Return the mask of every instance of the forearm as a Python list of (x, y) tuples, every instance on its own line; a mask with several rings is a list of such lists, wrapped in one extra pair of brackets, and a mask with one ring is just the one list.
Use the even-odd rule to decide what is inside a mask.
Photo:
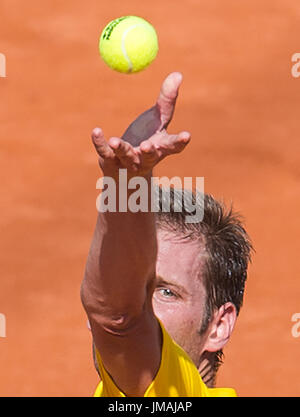
[(160, 114), (157, 104), (140, 115), (127, 129), (123, 135), (122, 139), (132, 144), (132, 146), (139, 146), (140, 143), (145, 140), (152, 136), (155, 132), (163, 127), (160, 118)]
[[(155, 270), (157, 246), (154, 213), (148, 212), (133, 213), (129, 211), (125, 212), (111, 212), (99, 213), (87, 261), (85, 275), (83, 284), (85, 304), (90, 312), (94, 311), (96, 315), (103, 315), (107, 319), (125, 318), (129, 320), (141, 314), (146, 300), (149, 295), (148, 292), (152, 290), (155, 277)], [(147, 181), (150, 183), (150, 176)]]
[[(152, 287), (148, 284), (154, 279), (156, 258), (156, 236), (154, 216), (149, 209), (147, 213), (142, 212), (134, 213), (129, 211), (113, 213), (107, 212), (99, 214), (87, 262), (84, 284), (86, 288), (93, 288), (93, 297), (97, 296), (103, 306), (108, 306), (113, 311), (135, 311), (141, 309), (147, 290)], [(158, 107), (154, 106), (138, 117), (127, 129), (121, 138), (136, 147), (144, 140), (152, 136), (161, 126)], [(146, 176), (148, 186), (150, 192), (151, 173)], [(151, 196), (149, 192), (148, 197), (149, 202)], [(127, 195), (130, 196), (130, 190)]]

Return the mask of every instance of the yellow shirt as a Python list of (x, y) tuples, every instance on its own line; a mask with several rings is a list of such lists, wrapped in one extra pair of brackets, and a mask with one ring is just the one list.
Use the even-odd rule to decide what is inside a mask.
[[(144, 393), (144, 397), (236, 397), (235, 390), (228, 388), (207, 388), (202, 379), (196, 367), (184, 350), (175, 343), (164, 328), (161, 322), (159, 322), (162, 330), (163, 339), (162, 354), (160, 367), (154, 379)], [(94, 397), (127, 397), (115, 384), (112, 379), (103, 366), (99, 352), (96, 349), (96, 356), (100, 373), (102, 379), (95, 392)]]

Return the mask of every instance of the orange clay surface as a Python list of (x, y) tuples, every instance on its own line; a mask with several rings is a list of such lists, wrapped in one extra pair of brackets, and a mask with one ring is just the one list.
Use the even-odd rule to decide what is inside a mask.
[[(300, 339), (292, 336), (292, 314), (300, 312), (299, 257), (300, 204), (299, 125), (300, 79), (291, 76), (291, 56), (300, 50), (300, 4), (295, 0), (226, 0), (175, 0), (143, 2), (136, 0), (104, 2), (96, 0), (0, 0), (0, 51), (7, 59), (7, 78), (0, 78), (0, 168), (1, 172), (0, 217), (0, 312), (6, 316), (6, 338), (0, 338), (0, 396), (91, 396), (99, 380), (92, 364), (91, 341), (79, 295), (80, 285), (96, 217), (96, 181), (100, 175), (89, 132), (96, 126), (103, 127), (106, 137), (121, 135), (135, 117), (155, 102), (161, 82), (168, 73), (177, 70), (183, 73), (184, 79), (174, 120), (169, 131), (190, 130), (193, 140), (183, 154), (171, 157), (158, 167), (156, 176), (205, 176), (205, 190), (235, 207), (243, 215), (256, 250), (249, 273), (244, 304), (233, 335), (225, 351), (225, 362), (220, 370), (217, 385), (233, 387), (243, 396), (300, 395)], [(129, 14), (142, 16), (154, 24), (159, 36), (160, 50), (156, 61), (144, 72), (134, 75), (119, 74), (109, 69), (98, 56), (98, 37), (105, 24), (112, 19)]]

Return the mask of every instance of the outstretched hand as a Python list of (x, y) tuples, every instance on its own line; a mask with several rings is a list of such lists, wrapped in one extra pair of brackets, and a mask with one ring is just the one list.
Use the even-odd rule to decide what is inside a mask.
[(105, 139), (101, 129), (95, 128), (92, 134), (93, 142), (99, 156), (99, 163), (104, 175), (116, 177), (120, 168), (126, 168), (129, 176), (145, 176), (150, 173), (156, 164), (167, 156), (181, 152), (190, 140), (190, 132), (182, 132), (178, 134), (170, 135), (165, 130), (159, 131), (149, 138), (141, 143), (138, 147), (134, 147), (130, 144), (119, 138), (115, 137), (110, 138), (108, 142)]
[(104, 175), (113, 176), (117, 176), (119, 168), (126, 168), (129, 176), (145, 176), (150, 173), (156, 164), (167, 156), (173, 154), (181, 152), (190, 140), (190, 133), (185, 131), (178, 134), (168, 134), (166, 128), (169, 124), (172, 118), (174, 111), (179, 88), (182, 80), (181, 74), (176, 72), (170, 74), (163, 82), (157, 102), (154, 107), (145, 112), (132, 123), (121, 138), (113, 137), (107, 142), (101, 129), (99, 128), (94, 129), (92, 133), (92, 139), (97, 152), (99, 156), (99, 163)]
[(122, 139), (134, 146), (138, 146), (143, 141), (151, 137), (156, 132), (167, 128), (172, 119), (174, 112), (180, 86), (182, 82), (182, 74), (178, 72), (173, 72), (166, 77), (162, 84), (156, 104), (151, 108), (143, 113), (129, 126), (124, 134), (123, 133)]

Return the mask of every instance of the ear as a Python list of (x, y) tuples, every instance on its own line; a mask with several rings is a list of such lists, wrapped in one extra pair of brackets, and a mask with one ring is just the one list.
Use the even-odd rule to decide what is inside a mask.
[(233, 331), (236, 320), (237, 314), (236, 309), (233, 303), (229, 302), (223, 305), (216, 311), (212, 320), (209, 327), (205, 344), (204, 349), (209, 352), (215, 352), (222, 349), (228, 341)]

